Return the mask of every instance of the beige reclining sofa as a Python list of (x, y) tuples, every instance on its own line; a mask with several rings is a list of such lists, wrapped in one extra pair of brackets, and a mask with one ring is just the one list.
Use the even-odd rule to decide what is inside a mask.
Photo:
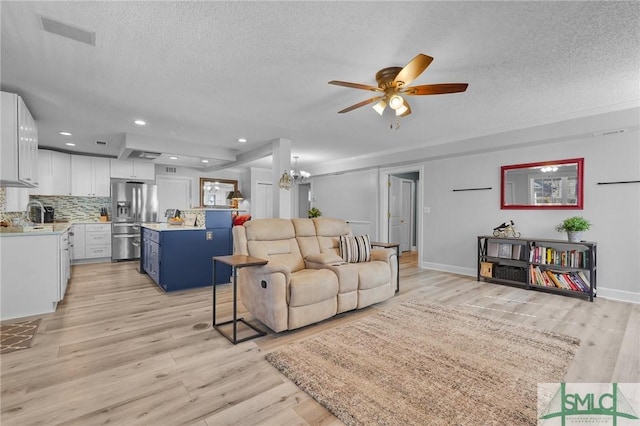
[[(349, 254), (358, 262), (346, 262), (340, 255), (341, 235), (343, 245), (356, 239), (351, 234), (349, 224), (343, 220), (327, 218), (307, 219), (262, 219), (252, 220), (233, 228), (233, 253), (268, 259), (268, 265), (243, 268), (238, 271), (238, 289), (242, 303), (256, 318), (275, 332), (294, 329), (329, 318), (339, 313), (362, 308), (385, 300), (394, 296), (397, 283), (397, 261), (395, 249), (373, 249), (360, 245), (360, 255)], [(363, 237), (357, 239), (362, 243)], [(345, 247), (343, 251), (350, 251)]]

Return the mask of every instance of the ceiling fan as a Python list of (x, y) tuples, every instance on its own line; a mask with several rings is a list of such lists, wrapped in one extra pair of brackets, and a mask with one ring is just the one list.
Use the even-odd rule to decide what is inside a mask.
[(387, 105), (394, 110), (397, 116), (401, 117), (409, 115), (411, 111), (409, 104), (403, 96), (430, 95), (464, 92), (468, 88), (468, 83), (452, 83), (434, 84), (408, 87), (408, 85), (420, 75), (433, 61), (432, 57), (422, 54), (418, 54), (404, 67), (388, 67), (377, 72), (375, 77), (379, 87), (370, 86), (363, 84), (332, 80), (329, 84), (371, 91), (380, 93), (380, 95), (363, 101), (343, 109), (338, 113), (345, 113), (372, 103), (378, 101), (373, 107), (375, 111), (382, 115)]

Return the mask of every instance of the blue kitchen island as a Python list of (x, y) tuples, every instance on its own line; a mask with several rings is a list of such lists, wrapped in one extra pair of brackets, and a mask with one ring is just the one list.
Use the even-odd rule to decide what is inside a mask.
[(141, 245), (140, 272), (148, 274), (159, 287), (168, 292), (210, 286), (212, 285), (212, 277), (215, 284), (230, 283), (231, 267), (217, 267), (213, 278), (212, 257), (232, 254), (232, 237), (231, 233), (232, 223), (231, 210), (206, 210), (205, 215), (205, 227), (162, 224), (142, 224), (141, 229)]

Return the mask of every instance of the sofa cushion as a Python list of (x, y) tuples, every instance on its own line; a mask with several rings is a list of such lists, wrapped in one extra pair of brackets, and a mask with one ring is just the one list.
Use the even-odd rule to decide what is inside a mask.
[(353, 263), (364, 262), (369, 262), (371, 259), (371, 247), (368, 235), (352, 236), (340, 235), (340, 255), (345, 262)]
[(289, 303), (290, 306), (304, 306), (320, 302), (329, 299), (335, 299), (338, 293), (338, 282), (337, 277), (332, 271), (325, 269), (304, 269), (291, 275), (291, 279), (289, 287), (290, 294)]
[(372, 262), (358, 263), (358, 287), (360, 290), (369, 289), (385, 285), (390, 286), (391, 271), (387, 263), (380, 261), (370, 261)]
[(295, 238), (295, 231), (291, 220), (281, 219), (260, 219), (262, 220), (249, 221), (244, 224), (246, 234), (248, 254), (254, 257), (262, 258), (274, 263), (285, 265), (291, 272), (295, 272), (305, 268), (304, 262), (297, 242)]

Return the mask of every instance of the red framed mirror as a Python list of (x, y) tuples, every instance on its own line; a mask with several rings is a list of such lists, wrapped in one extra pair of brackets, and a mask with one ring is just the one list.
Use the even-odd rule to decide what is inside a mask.
[(579, 210), (583, 209), (583, 188), (584, 158), (579, 158), (501, 166), (501, 209), (554, 209)]

